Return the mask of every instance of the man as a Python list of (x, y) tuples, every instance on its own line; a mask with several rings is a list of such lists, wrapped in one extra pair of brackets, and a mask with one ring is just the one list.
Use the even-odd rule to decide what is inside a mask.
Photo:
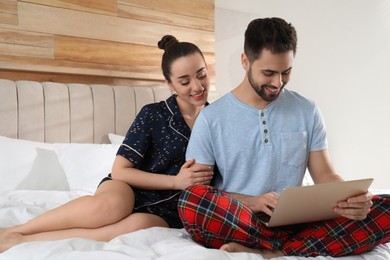
[(242, 65), (246, 72), (245, 77), (241, 84), (232, 91), (203, 110), (198, 117), (192, 132), (186, 155), (187, 159), (195, 159), (196, 163), (212, 166), (217, 165), (220, 175), (215, 178), (215, 187), (203, 186), (194, 186), (183, 192), (179, 201), (179, 214), (186, 229), (194, 240), (206, 246), (233, 252), (240, 251), (257, 252), (266, 257), (289, 255), (311, 256), (322, 255), (340, 256), (350, 254), (357, 254), (370, 249), (379, 244), (388, 242), (390, 238), (390, 196), (374, 197), (369, 193), (354, 197), (338, 203), (334, 210), (340, 217), (333, 220), (270, 229), (261, 223), (260, 215), (272, 215), (272, 210), (278, 202), (278, 194), (283, 188), (301, 185), (307, 167), (315, 183), (335, 182), (343, 180), (335, 172), (331, 164), (327, 146), (326, 130), (320, 111), (314, 103), (295, 92), (284, 89), (290, 78), (297, 46), (297, 36), (293, 26), (280, 18), (265, 18), (252, 21), (245, 32), (244, 52), (241, 57)]

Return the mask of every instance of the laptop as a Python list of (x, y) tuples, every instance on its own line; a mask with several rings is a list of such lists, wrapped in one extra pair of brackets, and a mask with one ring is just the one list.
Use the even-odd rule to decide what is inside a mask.
[(328, 183), (319, 184), (308, 186), (290, 187), (283, 190), (271, 217), (265, 214), (260, 214), (260, 219), (269, 217), (267, 220), (263, 219), (262, 221), (269, 227), (274, 227), (286, 225), (303, 223), (330, 219), (339, 217), (340, 216), (333, 212), (333, 208), (337, 205), (337, 202), (342, 201), (350, 197), (366, 193), (369, 187), (373, 183), (373, 178), (366, 178), (368, 179), (363, 179), (348, 181)]

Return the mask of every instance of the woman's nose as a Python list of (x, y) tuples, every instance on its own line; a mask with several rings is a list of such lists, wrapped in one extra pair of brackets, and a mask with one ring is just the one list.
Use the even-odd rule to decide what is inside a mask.
[(200, 81), (198, 80), (194, 80), (192, 85), (192, 89), (195, 91), (203, 90), (204, 88)]

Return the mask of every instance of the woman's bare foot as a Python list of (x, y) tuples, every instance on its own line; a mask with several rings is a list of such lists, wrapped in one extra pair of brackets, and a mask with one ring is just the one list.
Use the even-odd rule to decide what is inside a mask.
[(222, 245), (220, 249), (221, 250), (229, 252), (242, 252), (255, 253), (259, 254), (260, 252), (260, 250), (259, 249), (255, 249), (243, 246), (239, 244), (234, 242), (230, 242), (230, 243)]
[(14, 246), (23, 242), (23, 235), (19, 233), (9, 233), (5, 234), (2, 234), (0, 237), (0, 253), (1, 253), (5, 251)]
[(11, 227), (5, 228), (0, 228), (0, 241), (3, 237), (4, 236), (10, 233), (19, 232), (18, 229), (21, 225), (16, 225)]
[(255, 249), (243, 246), (239, 244), (234, 242), (230, 242), (230, 243), (222, 245), (220, 249), (221, 250), (228, 252), (241, 252), (256, 253), (261, 255), (265, 258), (268, 259), (274, 257), (284, 256), (283, 252), (281, 251), (275, 251), (265, 250)]
[(11, 232), (10, 231), (10, 228), (0, 228), (0, 238), (7, 233)]

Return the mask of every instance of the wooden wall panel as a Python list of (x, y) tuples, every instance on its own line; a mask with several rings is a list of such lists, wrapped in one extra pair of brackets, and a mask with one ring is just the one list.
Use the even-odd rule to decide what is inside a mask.
[[(48, 6), (34, 5), (27, 3), (19, 3), (19, 28), (24, 30), (45, 33), (104, 40), (117, 42), (132, 43), (152, 46), (156, 46), (159, 39), (166, 33), (175, 35), (178, 39), (182, 38), (201, 46), (203, 51), (214, 52), (214, 33), (212, 32), (186, 28), (143, 21), (82, 12), (65, 9), (53, 8)], [(42, 14), (44, 14), (45, 19), (42, 19)]]
[(45, 35), (46, 34), (33, 33), (22, 31), (2, 29), (0, 27), (0, 54), (11, 55), (25, 57), (32, 57), (54, 59), (54, 41), (53, 36)]
[[(142, 45), (96, 40), (69, 37), (57, 36), (55, 42), (56, 49), (55, 54), (55, 59), (64, 60), (101, 63), (106, 64), (117, 64), (122, 65), (133, 64), (137, 64), (140, 66), (151, 66), (158, 67), (161, 62), (162, 51), (156, 47)], [(144, 58), (150, 56), (147, 60)]]
[[(74, 62), (59, 60), (51, 60), (35, 57), (35, 58), (11, 56), (7, 55), (0, 55), (0, 68), (10, 70), (14, 70), (31, 71), (31, 67), (37, 72), (60, 73), (64, 73), (78, 75), (92, 75), (119, 78), (132, 78), (148, 80), (157, 80), (162, 81), (161, 69), (154, 67), (126, 66), (118, 66), (94, 63), (89, 64), (89, 63)], [(95, 80), (89, 83), (97, 83)]]
[(23, 2), (33, 3), (41, 5), (45, 5), (50, 6), (66, 9), (85, 11), (89, 12), (94, 13), (106, 14), (116, 16), (117, 12), (117, 0), (81, 0), (83, 1), (77, 0), (24, 0)]
[(31, 80), (41, 82), (53, 82), (74, 83), (76, 82), (84, 84), (89, 84), (98, 82), (101, 84), (116, 85), (121, 86), (121, 85), (125, 86), (129, 85), (142, 87), (147, 86), (160, 86), (165, 83), (159, 81), (140, 79), (141, 80), (136, 79), (122, 78), (117, 77), (95, 76), (75, 74), (48, 73), (46, 72), (34, 72), (15, 70), (6, 70), (2, 69), (4, 70), (0, 70), (0, 79), (21, 80)]
[(186, 1), (188, 0), (118, 0), (120, 4), (136, 6), (143, 8), (161, 11), (167, 13), (174, 13), (189, 16), (199, 17), (206, 18), (210, 20), (214, 20), (214, 1), (206, 0)]
[(118, 15), (121, 17), (133, 19), (138, 20), (147, 21), (164, 24), (173, 25), (177, 26), (178, 24), (182, 27), (199, 29), (214, 32), (214, 20), (210, 20), (203, 18), (196, 17), (173, 13), (169, 14), (169, 15), (165, 12), (142, 8), (134, 6), (120, 5), (118, 7)]
[[(102, 77), (74, 74), (69, 74), (47, 73), (46, 71), (42, 72), (32, 71), (10, 70), (0, 69), (0, 79), (21, 80), (29, 80), (41, 82), (54, 82), (73, 83), (77, 82), (87, 84), (93, 82), (99, 82), (102, 84), (113, 84), (113, 79), (106, 77)], [(0, 65), (1, 67), (1, 62)]]
[(17, 0), (0, 0), (0, 13), (4, 13), (15, 14), (16, 16), (17, 12)]
[(52, 35), (43, 34), (23, 31), (19, 30), (15, 30), (1, 29), (0, 27), (0, 42), (8, 44), (28, 46), (32, 46), (46, 48), (53, 48), (54, 44), (54, 36)]
[(17, 25), (17, 1), (15, 0), (0, 0), (0, 24), (6, 24), (13, 25)]
[(9, 44), (4, 44), (0, 43), (0, 54), (13, 54), (17, 56), (33, 57), (46, 58), (52, 58), (54, 57), (53, 53), (53, 49), (33, 46), (28, 46)]
[(13, 25), (17, 25), (18, 20), (17, 19), (17, 15), (5, 13), (0, 13), (0, 24), (6, 24)]
[(181, 41), (186, 41), (196, 43), (204, 53), (210, 72), (212, 84), (215, 79), (214, 22), (214, 0), (154, 0), (43, 0), (0, 0), (0, 76), (5, 79), (7, 74), (12, 80), (23, 79), (36, 79), (40, 81), (77, 82), (86, 83), (119, 84), (135, 83), (141, 85), (162, 84), (163, 80), (160, 64), (163, 51), (157, 48), (157, 43), (164, 34), (172, 34)]

